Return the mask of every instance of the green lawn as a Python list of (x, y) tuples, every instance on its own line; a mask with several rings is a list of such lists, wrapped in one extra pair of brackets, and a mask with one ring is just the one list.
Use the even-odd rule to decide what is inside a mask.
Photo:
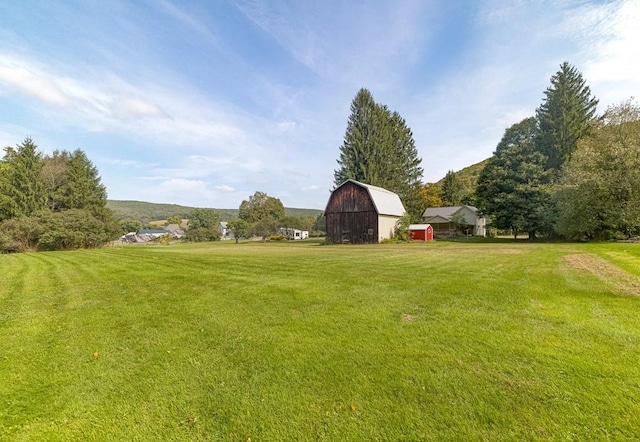
[(228, 440), (232, 441), (509, 440), (627, 440), (640, 438), (640, 244), (533, 244), (521, 241), (416, 243), (360, 246), (325, 246), (312, 241), (297, 243), (234, 243), (109, 248), (87, 251), (0, 255), (0, 440)]

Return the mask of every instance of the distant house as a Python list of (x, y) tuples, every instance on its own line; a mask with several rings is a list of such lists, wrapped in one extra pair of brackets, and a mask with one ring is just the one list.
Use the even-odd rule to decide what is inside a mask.
[(166, 226), (165, 225), (164, 230), (170, 233), (173, 239), (179, 239), (185, 236), (185, 233), (181, 226), (177, 224), (170, 224)]
[(184, 231), (176, 224), (171, 224), (162, 229), (143, 229), (123, 235), (120, 240), (126, 243), (149, 243), (158, 241), (162, 237), (168, 236), (172, 239), (181, 239), (184, 235)]
[(425, 221), (433, 227), (434, 235), (449, 236), (456, 234), (458, 232), (455, 221), (458, 219), (463, 221), (463, 225), (459, 230), (468, 235), (481, 236), (486, 236), (487, 217), (479, 216), (475, 207), (467, 205), (457, 206), (431, 208), (427, 208), (423, 214)]
[(356, 244), (371, 243), (377, 243), (393, 236), (397, 223), (406, 211), (398, 195), (385, 189), (349, 179), (332, 191), (325, 210), (327, 234), (327, 241), (331, 243), (352, 243)]
[(234, 234), (228, 227), (228, 223), (223, 221), (220, 221), (218, 225), (218, 232), (219, 230), (221, 236), (221, 240), (226, 240), (233, 239), (235, 238)]
[(305, 239), (309, 238), (309, 233), (310, 232), (297, 229), (289, 228), (280, 228), (279, 233), (287, 238), (287, 239), (292, 240), (298, 240)]

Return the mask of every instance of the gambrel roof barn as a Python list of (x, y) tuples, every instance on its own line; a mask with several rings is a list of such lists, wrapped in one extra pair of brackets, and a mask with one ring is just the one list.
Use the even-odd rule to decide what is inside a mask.
[(325, 211), (327, 230), (327, 241), (333, 243), (353, 243), (357, 244), (370, 243), (377, 243), (385, 239), (392, 237), (398, 221), (405, 213), (404, 207), (398, 195), (385, 189), (349, 179), (336, 188), (332, 193), (327, 204)]

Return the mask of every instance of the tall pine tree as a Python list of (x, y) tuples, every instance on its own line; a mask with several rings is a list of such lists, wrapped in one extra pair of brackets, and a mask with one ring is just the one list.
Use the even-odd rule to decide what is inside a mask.
[(22, 143), (13, 148), (6, 148), (3, 163), (0, 191), (2, 195), (0, 209), (0, 220), (23, 216), (29, 216), (45, 207), (46, 201), (46, 193), (42, 177), (43, 161), (36, 145), (31, 138), (27, 137)]
[(380, 139), (376, 139), (380, 132), (380, 127), (379, 109), (370, 92), (363, 88), (357, 94), (351, 104), (351, 113), (349, 117), (343, 143), (340, 149), (340, 156), (338, 160), (339, 167), (334, 173), (334, 185), (338, 186), (347, 179), (352, 179), (370, 184), (369, 180), (376, 175), (374, 156), (376, 143), (380, 143)]
[(540, 152), (547, 156), (547, 168), (559, 171), (575, 150), (579, 139), (587, 134), (592, 120), (595, 114), (598, 100), (591, 95), (591, 91), (579, 71), (568, 63), (564, 62), (560, 65), (560, 70), (551, 77), (551, 86), (546, 89), (544, 101), (536, 111), (536, 116), (538, 124), (538, 134), (536, 142), (537, 147)]
[(441, 196), (443, 204), (447, 206), (457, 206), (461, 204), (464, 190), (462, 184), (453, 170), (449, 170), (445, 176), (442, 182), (442, 189)]
[(102, 183), (97, 169), (82, 150), (78, 149), (70, 154), (66, 154), (66, 166), (63, 173), (63, 178), (56, 193), (59, 199), (56, 210), (77, 209), (82, 209), (87, 210), (94, 214), (100, 214), (106, 206), (107, 196), (105, 187)]
[(358, 92), (351, 105), (351, 110), (338, 162), (339, 168), (334, 171), (334, 185), (339, 187), (347, 178), (385, 188), (398, 194), (405, 204), (415, 195), (422, 176), (421, 159), (418, 154), (411, 130), (399, 113), (390, 111), (387, 106), (376, 103), (368, 90), (363, 88)]

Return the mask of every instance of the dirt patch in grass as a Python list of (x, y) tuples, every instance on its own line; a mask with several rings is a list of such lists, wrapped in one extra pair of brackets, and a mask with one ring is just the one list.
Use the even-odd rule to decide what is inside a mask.
[(569, 268), (585, 270), (602, 280), (614, 285), (617, 289), (629, 295), (640, 296), (640, 278), (630, 274), (605, 260), (593, 254), (584, 253), (586, 254), (576, 254), (566, 255), (564, 258)]
[(405, 323), (413, 323), (416, 321), (417, 317), (416, 315), (407, 314), (403, 314), (402, 317), (402, 322)]

